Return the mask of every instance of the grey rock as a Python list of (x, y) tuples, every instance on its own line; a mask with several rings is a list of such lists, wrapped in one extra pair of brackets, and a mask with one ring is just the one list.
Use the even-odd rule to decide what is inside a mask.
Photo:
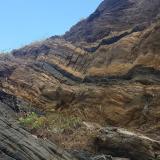
[(6, 105), (7, 104), (0, 103), (0, 160), (72, 160), (76, 159), (74, 158), (69, 154), (65, 151), (49, 141), (50, 140), (44, 139), (40, 139), (21, 128), (16, 122), (16, 115), (13, 109)]
[(96, 138), (94, 143), (98, 152), (103, 152), (101, 153), (109, 154), (113, 156), (123, 157), (127, 157), (133, 160), (150, 160), (155, 159), (157, 154), (160, 153), (160, 142), (145, 136), (141, 134), (130, 132), (124, 129), (111, 127), (109, 127), (101, 129), (100, 133)]
[(93, 160), (112, 160), (113, 159), (112, 156), (108, 155), (98, 155), (91, 158)]

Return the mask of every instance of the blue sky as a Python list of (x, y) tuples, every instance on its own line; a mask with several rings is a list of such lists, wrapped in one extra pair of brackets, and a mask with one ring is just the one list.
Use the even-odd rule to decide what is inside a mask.
[(41, 40), (54, 35), (60, 35), (64, 33), (73, 25), (81, 19), (86, 17), (90, 14), (95, 10), (102, 0), (0, 0), (0, 51), (7, 51), (16, 48), (18, 48), (37, 40)]

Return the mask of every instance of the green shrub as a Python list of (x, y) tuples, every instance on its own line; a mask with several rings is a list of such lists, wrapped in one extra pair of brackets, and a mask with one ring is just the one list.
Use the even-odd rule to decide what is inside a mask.
[(46, 118), (42, 116), (40, 118), (37, 114), (33, 112), (31, 113), (30, 113), (26, 116), (19, 118), (19, 123), (24, 126), (27, 127), (31, 128), (32, 129), (44, 128), (46, 126), (46, 122), (47, 122)]
[(51, 130), (51, 131), (56, 133), (60, 133), (67, 129), (72, 129), (76, 128), (81, 125), (81, 119), (79, 117), (72, 115), (70, 115), (62, 113), (54, 113), (47, 115), (45, 116), (47, 117), (42, 116), (38, 116), (36, 113), (32, 112), (26, 115), (19, 118), (19, 123), (24, 126), (28, 128), (29, 129), (45, 129), (47, 126), (47, 129)]

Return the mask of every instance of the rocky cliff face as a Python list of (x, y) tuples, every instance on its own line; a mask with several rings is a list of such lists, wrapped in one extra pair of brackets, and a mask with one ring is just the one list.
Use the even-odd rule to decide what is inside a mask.
[[(42, 149), (48, 156), (57, 157), (63, 159), (70, 157), (66, 151), (64, 156), (52, 148), (56, 147), (50, 142), (44, 142), (41, 138), (47, 138), (72, 152), (75, 157), (90, 159), (102, 158), (104, 153), (112, 156), (105, 155), (105, 158), (116, 159), (119, 157), (133, 160), (145, 159), (149, 156), (152, 160), (158, 158), (159, 153), (160, 103), (160, 60), (159, 56), (160, 42), (160, 0), (104, 0), (93, 14), (73, 27), (63, 37), (52, 37), (41, 42), (37, 42), (13, 51), (7, 55), (0, 55), (0, 95), (1, 109), (4, 110), (8, 107), (7, 111), (1, 112), (2, 133), (3, 137), (3, 128), (8, 124), (7, 133), (12, 132), (9, 130), (14, 130), (13, 139), (15, 134), (23, 138), (18, 151), (19, 159), (23, 159), (21, 155), (23, 151), (23, 147), (26, 143), (30, 145), (29, 151), (25, 149), (26, 159), (34, 159), (27, 157), (29, 153), (38, 159), (43, 159), (44, 154), (37, 153), (40, 144)], [(94, 137), (98, 137), (99, 129), (108, 126), (113, 126), (125, 128), (134, 132), (134, 137), (125, 135), (126, 141), (121, 141), (122, 137), (109, 131), (107, 139), (100, 138), (100, 145), (102, 144), (104, 149), (94, 150), (99, 144), (91, 143)], [(6, 148), (1, 147), (3, 157), (13, 155), (11, 159), (17, 159), (15, 154), (17, 147), (13, 151), (6, 141), (2, 141), (2, 146), (7, 143)], [(138, 143), (136, 139), (140, 132), (153, 142), (156, 142), (156, 148), (149, 142)], [(7, 116), (14, 118), (10, 120), (17, 124), (17, 120), (22, 126), (16, 124), (17, 130), (5, 118)], [(40, 138), (40, 143), (35, 140), (28, 132), (30, 132)], [(137, 144), (143, 153), (133, 149)], [(147, 153), (148, 148), (151, 148), (151, 152)], [(36, 144), (36, 149), (31, 146)], [(96, 152), (98, 157), (93, 157)], [(29, 131), (25, 131), (21, 127), (25, 128)], [(110, 134), (116, 135), (110, 138)], [(11, 145), (17, 145), (14, 141)], [(4, 153), (6, 149), (11, 150)], [(125, 154), (128, 150), (130, 154)], [(8, 135), (7, 139), (11, 140)], [(120, 146), (124, 143), (124, 147)], [(8, 111), (9, 113), (4, 115)]]
[(138, 30), (142, 30), (157, 19), (159, 18), (159, 10), (160, 2), (156, 0), (151, 1), (149, 0), (104, 0), (93, 14), (92, 14), (86, 19), (80, 22), (73, 27), (71, 29), (64, 37), (68, 40), (74, 42), (85, 41), (90, 42), (94, 42), (105, 37), (106, 36), (112, 35), (112, 34), (130, 29)]
[(0, 94), (1, 98), (0, 109), (0, 159), (3, 160), (18, 160), (16, 159), (23, 160), (47, 160), (51, 159), (60, 160), (72, 160), (70, 159), (76, 160), (76, 159), (72, 157), (72, 156), (62, 149), (49, 141), (45, 139), (41, 139), (36, 136), (31, 134), (25, 130), (18, 124), (17, 123), (17, 119), (16, 121), (18, 111), (17, 109), (17, 105), (21, 106), (25, 105), (26, 102), (6, 93), (1, 91)]

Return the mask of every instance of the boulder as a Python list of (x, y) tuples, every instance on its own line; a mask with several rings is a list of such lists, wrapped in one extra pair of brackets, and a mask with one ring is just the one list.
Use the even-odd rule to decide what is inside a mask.
[(145, 136), (141, 134), (131, 132), (121, 128), (112, 127), (108, 127), (100, 130), (100, 132), (94, 141), (94, 145), (95, 145), (98, 152), (100, 152), (114, 156), (119, 157), (125, 157), (129, 158), (133, 160), (149, 160), (156, 159), (157, 157), (160, 153), (160, 142)]

